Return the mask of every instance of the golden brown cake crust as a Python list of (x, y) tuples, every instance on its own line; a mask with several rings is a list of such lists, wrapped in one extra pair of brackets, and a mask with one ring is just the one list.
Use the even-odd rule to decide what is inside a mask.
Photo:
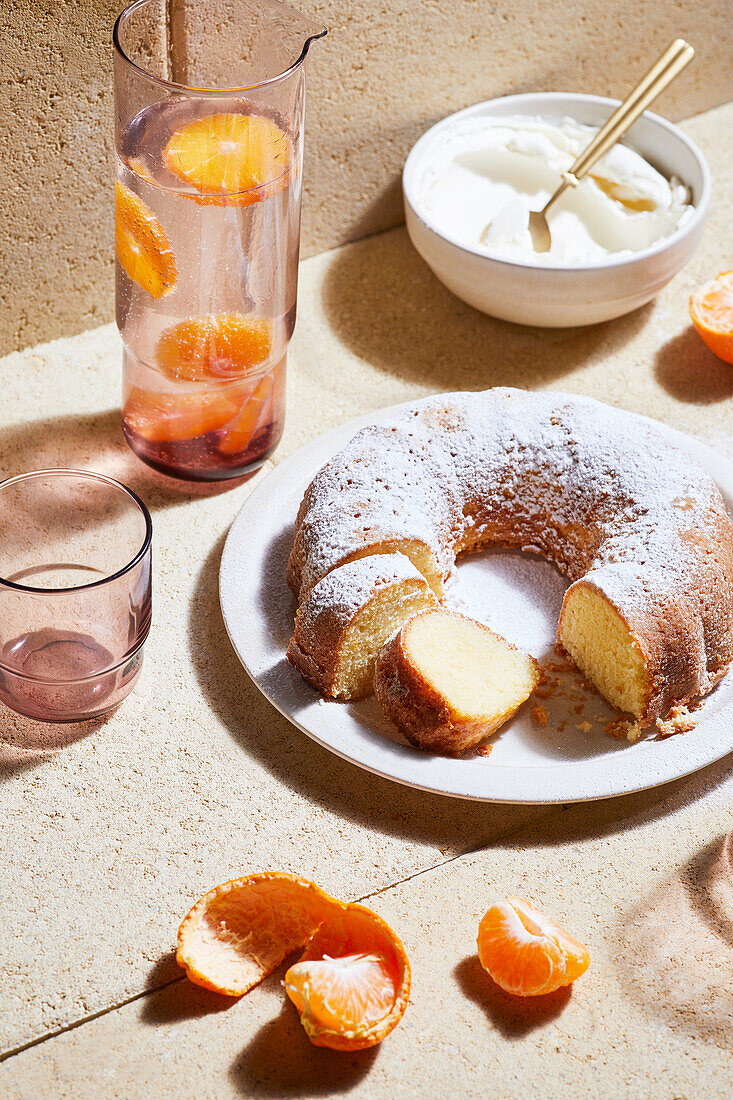
[(344, 639), (355, 618), (375, 599), (389, 590), (395, 591), (395, 602), (410, 600), (424, 593), (427, 600), (434, 599), (424, 579), (405, 557), (397, 554), (375, 556), (348, 563), (326, 575), (302, 601), (297, 611), (294, 632), (286, 654), (287, 658), (306, 680), (326, 696), (339, 699), (356, 697), (338, 689), (338, 673)]
[[(447, 755), (457, 755), (475, 746), (495, 732), (518, 710), (525, 700), (509, 707), (490, 723), (483, 718), (456, 715), (445, 698), (425, 677), (409, 653), (409, 629), (416, 616), (384, 644), (376, 663), (374, 686), (376, 696), (385, 712), (412, 745), (418, 748)], [(528, 658), (535, 666), (535, 688), (541, 679), (539, 664), (532, 658)], [(517, 649), (509, 643), (504, 642), (508, 649)], [(483, 624), (477, 623), (482, 629), (488, 630)]]
[(554, 562), (571, 582), (593, 584), (629, 626), (647, 664), (650, 688), (641, 722), (648, 726), (674, 706), (707, 695), (733, 662), (733, 527), (718, 489), (701, 465), (671, 442), (650, 422), (583, 397), (502, 388), (476, 393), (445, 394), (420, 401), (391, 420), (364, 429), (313, 478), (300, 507), (287, 575), (295, 593), (305, 593), (340, 562), (400, 544), (440, 594), (457, 555), (498, 543), (535, 551)]

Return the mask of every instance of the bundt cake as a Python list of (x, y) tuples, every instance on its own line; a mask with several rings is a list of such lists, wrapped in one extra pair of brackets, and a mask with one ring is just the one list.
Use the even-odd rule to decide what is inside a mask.
[(733, 528), (719, 491), (706, 471), (647, 421), (586, 398), (502, 388), (475, 393), (448, 394), (422, 400), (389, 420), (363, 429), (313, 478), (300, 507), (288, 570), (289, 584), (303, 598), (333, 569), (356, 559), (399, 551), (411, 560), (440, 598), (457, 554), (496, 543), (533, 550), (554, 562), (570, 579), (558, 627), (558, 640), (586, 676), (613, 705), (634, 715), (646, 727), (672, 707), (705, 695), (722, 678), (733, 658)]
[(318, 582), (299, 605), (294, 632), (286, 656), (306, 679), (325, 695), (342, 700), (359, 698), (372, 693), (375, 661), (383, 642), (401, 626), (408, 617), (437, 603), (436, 597), (424, 578), (406, 557), (398, 553), (364, 558), (338, 567)]
[(420, 612), (409, 619), (383, 646), (377, 659), (374, 682), (376, 696), (388, 716), (413, 745), (423, 749), (449, 754), (456, 754), (473, 747), (498, 730), (528, 698), (541, 679), (538, 663), (478, 622), (452, 611), (438, 607)]

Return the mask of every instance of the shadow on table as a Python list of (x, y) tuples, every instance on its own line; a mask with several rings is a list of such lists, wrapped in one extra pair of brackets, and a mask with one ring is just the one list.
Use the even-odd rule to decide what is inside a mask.
[(135, 491), (152, 511), (184, 502), (218, 495), (242, 484), (247, 477), (217, 482), (201, 483), (181, 481), (157, 472), (138, 459), (127, 445), (122, 429), (119, 409), (112, 409), (101, 413), (61, 416), (0, 428), (0, 479), (37, 469), (60, 467), (89, 469), (117, 479)]
[(176, 950), (172, 950), (164, 954), (154, 965), (147, 976), (146, 988), (151, 994), (142, 1000), (140, 1018), (143, 1023), (153, 1026), (197, 1018), (224, 1011), (237, 1004), (238, 999), (221, 995), (197, 985), (185, 978), (183, 970), (176, 964)]
[(473, 954), (463, 959), (455, 968), (454, 974), (465, 996), (481, 1007), (494, 1027), (507, 1039), (518, 1039), (539, 1028), (546, 1026), (559, 1016), (571, 999), (571, 987), (565, 987), (546, 995), (530, 997), (515, 996), (502, 990), (482, 967), (477, 955)]
[(571, 329), (545, 329), (516, 325), (491, 318), (473, 309), (446, 290), (415, 251), (404, 228), (370, 238), (368, 243), (340, 249), (329, 266), (321, 294), (328, 321), (343, 343), (356, 354), (391, 375), (443, 389), (480, 389), (493, 386), (543, 387), (595, 358), (612, 354), (634, 337), (646, 323), (653, 307), (649, 304), (622, 318), (602, 324)]
[[(177, 504), (217, 495), (243, 483), (247, 478), (214, 483), (200, 484), (178, 481), (157, 472), (137, 459), (125, 442), (118, 408), (97, 414), (69, 415), (28, 422), (0, 429), (0, 479), (36, 469), (61, 467), (88, 469), (103, 473), (124, 483), (136, 492), (153, 512)], [(0, 704), (0, 780), (41, 762), (54, 753), (98, 731), (109, 716), (77, 724), (51, 725), (20, 717)]]
[(722, 361), (708, 349), (692, 325), (660, 347), (655, 357), (655, 377), (664, 390), (679, 401), (697, 405), (710, 405), (733, 397), (733, 368)]
[(651, 894), (627, 910), (620, 921), (615, 939), (615, 963), (626, 995), (676, 1032), (680, 1030), (726, 1051), (730, 1051), (730, 1022), (733, 1017), (733, 863), (731, 859), (731, 838), (730, 834), (711, 842)]
[(233, 1084), (246, 1097), (276, 1097), (331, 1095), (347, 1093), (359, 1083), (370, 1070), (378, 1055), (379, 1047), (357, 1052), (334, 1051), (313, 1046), (307, 1038), (292, 1004), (286, 1000), (278, 1016), (264, 1024), (231, 1066), (229, 1077)]
[(16, 713), (0, 703), (0, 783), (19, 772), (43, 762), (65, 748), (97, 732), (104, 726), (110, 715), (106, 715), (80, 723), (50, 724), (32, 720)]
[[(563, 806), (560, 813), (548, 824), (531, 822), (519, 837), (512, 835), (495, 840), (495, 846), (531, 845), (537, 847), (553, 847), (614, 835), (634, 829), (648, 822), (667, 817), (690, 805), (727, 781), (733, 774), (733, 752), (723, 758), (685, 777), (659, 786), (618, 797), (587, 801)], [(654, 751), (654, 744), (650, 744), (649, 751)]]

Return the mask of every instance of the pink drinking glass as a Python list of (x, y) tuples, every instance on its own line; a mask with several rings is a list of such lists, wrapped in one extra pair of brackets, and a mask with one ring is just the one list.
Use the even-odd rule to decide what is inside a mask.
[(151, 514), (131, 489), (106, 476), (90, 471), (51, 469), (19, 475), (0, 483), (0, 700), (20, 714), (50, 723), (82, 721), (109, 712), (131, 691), (139, 675), (151, 619)]

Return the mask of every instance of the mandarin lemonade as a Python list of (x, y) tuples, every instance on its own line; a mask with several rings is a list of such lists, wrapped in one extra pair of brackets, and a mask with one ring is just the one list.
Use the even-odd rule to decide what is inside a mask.
[[(301, 66), (306, 49), (301, 28), (298, 47), (254, 74), (261, 82), (229, 93), (194, 89), (152, 76), (140, 110), (118, 79), (118, 103), (124, 100), (129, 118), (118, 118), (116, 153), (116, 319), (124, 344), (122, 425), (130, 446), (147, 464), (174, 476), (200, 480), (234, 477), (256, 469), (274, 449), (284, 429), (286, 351), (295, 324), (300, 218), (304, 75)], [(124, 27), (116, 34), (118, 70), (132, 65), (134, 79), (144, 76), (122, 49)], [(274, 78), (278, 94), (264, 95), (271, 70), (287, 63), (293, 71)], [(289, 90), (279, 85), (296, 81)]]

